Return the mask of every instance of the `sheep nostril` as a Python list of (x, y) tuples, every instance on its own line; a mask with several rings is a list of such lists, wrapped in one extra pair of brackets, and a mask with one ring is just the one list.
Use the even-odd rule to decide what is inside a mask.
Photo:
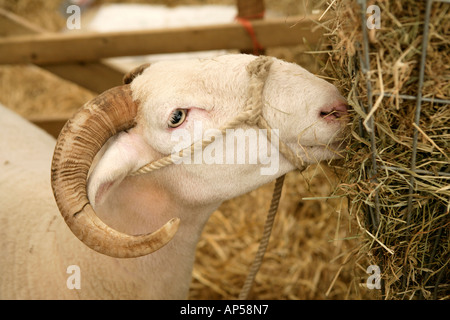
[(326, 111), (321, 111), (320, 113), (320, 117), (323, 118), (330, 116), (331, 116), (331, 113)]
[(326, 120), (331, 121), (342, 118), (348, 115), (347, 104), (342, 102), (339, 102), (339, 103), (332, 105), (322, 109), (320, 112), (320, 117)]

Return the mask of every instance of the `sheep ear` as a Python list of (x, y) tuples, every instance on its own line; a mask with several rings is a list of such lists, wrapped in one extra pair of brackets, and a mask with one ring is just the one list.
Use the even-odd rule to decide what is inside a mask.
[(157, 158), (157, 154), (144, 140), (141, 135), (135, 132), (132, 129), (128, 132), (122, 132), (111, 138), (98, 154), (96, 160), (92, 166), (87, 185), (88, 197), (90, 202), (94, 208), (105, 200), (107, 195), (113, 188), (117, 187), (128, 174)]
[(150, 63), (146, 63), (134, 69), (126, 74), (123, 79), (123, 84), (128, 84), (132, 82), (136, 77), (143, 73), (144, 70), (150, 66)]

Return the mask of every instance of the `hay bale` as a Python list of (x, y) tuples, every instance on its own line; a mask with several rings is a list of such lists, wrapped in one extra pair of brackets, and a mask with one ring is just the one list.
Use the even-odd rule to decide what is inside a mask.
[[(422, 94), (423, 98), (447, 100), (439, 103), (432, 101), (417, 102), (419, 87), (423, 35), (426, 7), (425, 1), (386, 1), (371, 3), (379, 6), (381, 13), (381, 29), (366, 29), (366, 20), (369, 16), (354, 0), (337, 1), (333, 7), (336, 17), (330, 27), (333, 46), (330, 63), (341, 88), (348, 93), (348, 99), (353, 109), (353, 120), (342, 180), (339, 189), (350, 196), (350, 210), (365, 234), (360, 250), (371, 257), (371, 264), (379, 266), (381, 270), (383, 299), (450, 299), (449, 247), (450, 203), (450, 108), (448, 102), (450, 95), (450, 6), (444, 3), (433, 3), (430, 9), (428, 44), (426, 48)], [(368, 70), (364, 70), (366, 43), (370, 62)], [(401, 95), (413, 96), (411, 100)]]

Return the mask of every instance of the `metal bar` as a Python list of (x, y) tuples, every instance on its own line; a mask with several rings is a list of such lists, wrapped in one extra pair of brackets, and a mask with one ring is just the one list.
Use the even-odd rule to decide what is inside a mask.
[[(450, 104), (450, 100), (445, 99), (431, 98), (421, 97), (422, 101), (435, 103), (440, 104)], [(392, 97), (392, 96), (407, 100), (417, 100), (417, 96), (405, 95), (401, 95), (403, 94), (398, 95), (390, 93), (384, 93), (383, 96), (388, 97)], [(372, 94), (378, 96), (382, 94), (378, 93), (374, 93)]]
[[(368, 115), (373, 107), (372, 100), (372, 91), (369, 72), (370, 70), (370, 63), (367, 28), (365, 24), (367, 7), (366, 0), (358, 0), (361, 8), (361, 25), (363, 33), (363, 41), (364, 59), (361, 63), (363, 73), (366, 79), (366, 83), (368, 100)], [(372, 172), (373, 176), (372, 181), (378, 184), (377, 176), (376, 149), (374, 123), (374, 119), (372, 116), (367, 123), (371, 129), (371, 132), (369, 132), (371, 143), (372, 155), (371, 153), (372, 163)], [(372, 222), (374, 235), (377, 233), (380, 225), (380, 215), (381, 217), (378, 190), (375, 190), (374, 200), (375, 206), (375, 213), (372, 207), (368, 205), (369, 212)], [(382, 297), (385, 297), (385, 289), (384, 280), (382, 277), (381, 282), (381, 291)], [(378, 264), (382, 264), (381, 260)]]
[[(421, 59), (420, 63), (419, 78), (418, 90), (417, 95), (417, 101), (415, 115), (415, 124), (419, 126), (420, 117), (421, 113), (422, 99), (422, 91), (424, 79), (424, 75), (426, 59), (428, 40), (429, 23), (430, 19), (431, 7), (433, 0), (427, 0), (424, 26), (422, 44)], [(411, 166), (411, 171), (415, 172), (416, 164), (417, 149), (418, 139), (418, 132), (417, 128), (414, 128), (413, 139), (412, 151)], [(412, 211), (412, 197), (414, 189), (414, 177), (415, 176), (411, 175), (409, 192), (407, 212), (407, 226), (411, 225), (410, 224)]]
[[(419, 174), (429, 175), (433, 176), (437, 176), (450, 177), (450, 173), (442, 172), (433, 172), (425, 170), (417, 169), (416, 170), (415, 168), (414, 173)], [(387, 166), (385, 166), (383, 165), (378, 168), (388, 170), (401, 172), (406, 173), (410, 173), (411, 171), (407, 169), (397, 167)]]
[[(359, 61), (359, 65), (362, 66), (362, 70), (364, 73), (363, 59), (361, 55), (361, 44), (357, 41), (355, 45), (357, 50)], [(359, 133), (361, 137), (365, 137), (365, 132), (363, 129), (363, 120), (360, 116), (358, 126), (359, 124)], [(358, 104), (365, 114), (369, 114), (364, 104), (363, 103), (359, 103), (358, 99)], [(355, 58), (355, 75), (357, 72), (358, 66)], [(359, 93), (357, 87), (355, 87), (355, 91), (356, 96), (359, 96)]]
[[(379, 224), (379, 220), (380, 214), (379, 209), (378, 194), (376, 190), (375, 197), (376, 214), (371, 206), (369, 209), (367, 213), (370, 215), (370, 221), (372, 225), (374, 234), (378, 228)], [(359, 123), (359, 127), (360, 133), (366, 131), (369, 135), (372, 133), (367, 132), (368, 131), (363, 129), (366, 127), (364, 127), (362, 119), (360, 119)], [(373, 161), (377, 161), (373, 158), (374, 153), (376, 150), (374, 146), (374, 142), (373, 144), (372, 142), (371, 147), (373, 151), (372, 154), (372, 163), (375, 163), (375, 168), (377, 164)], [(372, 105), (371, 100), (369, 100), (368, 105), (369, 110), (371, 109)], [(364, 70), (368, 70), (363, 66), (363, 73), (365, 74), (366, 80), (368, 76)], [(374, 166), (372, 166), (372, 170), (374, 177), (376, 173)], [(366, 106), (362, 106), (362, 108), (368, 115), (368, 112), (365, 107)], [(370, 92), (370, 83), (367, 87), (368, 92)], [(374, 141), (374, 140), (371, 135), (369, 140)], [(361, 61), (361, 65), (363, 65), (363, 60), (362, 60)], [(361, 134), (359, 135), (362, 137), (365, 135)], [(370, 121), (369, 124), (370, 126)], [(373, 129), (372, 132), (373, 134)], [(376, 177), (375, 180), (376, 182)]]
[[(424, 75), (426, 59), (428, 40), (428, 35), (430, 18), (431, 8), (433, 0), (427, 0), (426, 7), (424, 26), (422, 44), (421, 58), (420, 65), (419, 74), (419, 78), (416, 107), (415, 116), (415, 123), (418, 127), (420, 119), (422, 102), (422, 91), (424, 79)], [(406, 220), (406, 226), (409, 227), (411, 222), (412, 211), (413, 203), (413, 196), (415, 179), (414, 175), (410, 175), (410, 185), (408, 193), (407, 215)], [(415, 173), (416, 167), (416, 162), (418, 138), (418, 132), (417, 128), (414, 128), (412, 149), (412, 153), (410, 170)], [(405, 265), (403, 276), (402, 286), (405, 290), (407, 281), (407, 269)], [(408, 230), (407, 232), (407, 237), (406, 241), (409, 242), (410, 235)]]
[[(357, 0), (360, 4), (361, 8), (361, 18), (363, 37), (363, 43), (364, 59), (362, 64), (363, 70), (366, 80), (367, 91), (368, 101), (368, 112), (370, 112), (373, 106), (372, 102), (373, 98), (369, 72), (370, 68), (369, 47), (368, 35), (366, 25), (365, 23), (366, 19), (366, 0)], [(372, 116), (368, 122), (369, 127), (371, 132), (369, 132), (371, 142), (372, 156), (371, 154), (372, 162), (372, 173), (373, 177), (376, 177), (378, 171), (377, 167), (376, 158), (376, 145), (375, 140), (374, 120)], [(380, 221), (380, 209), (378, 192), (379, 191), (375, 190), (374, 198), (375, 208), (375, 217), (372, 218), (375, 232), (378, 229)], [(378, 183), (377, 178), (371, 179), (376, 183)]]

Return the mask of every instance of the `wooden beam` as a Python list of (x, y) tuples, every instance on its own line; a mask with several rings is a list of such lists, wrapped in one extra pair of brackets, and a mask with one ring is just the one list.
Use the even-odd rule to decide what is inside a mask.
[(42, 68), (64, 79), (77, 84), (95, 93), (101, 93), (111, 88), (122, 84), (122, 80), (124, 75), (123, 72), (99, 62), (91, 62), (83, 63), (72, 62), (74, 63), (54, 64), (37, 64)]
[[(27, 35), (0, 39), (0, 64), (22, 63), (49, 64), (95, 61), (105, 58), (112, 57), (181, 52), (228, 49), (252, 49), (252, 42), (246, 30), (238, 22), (229, 24), (208, 26), (138, 31), (100, 33), (50, 34)], [(301, 44), (304, 38), (310, 43), (316, 43), (322, 34), (319, 27), (316, 31), (312, 31), (315, 25), (313, 21), (317, 16), (300, 16), (288, 18), (254, 21), (253, 26), (259, 42), (264, 48), (276, 46), (289, 46)]]
[[(238, 10), (237, 19), (243, 26), (247, 28), (248, 35), (249, 34), (251, 38), (254, 35), (252, 34), (251, 21), (254, 20), (263, 19), (265, 14), (265, 9), (264, 0), (237, 0), (237, 8)], [(253, 40), (253, 50), (244, 50), (240, 52), (242, 53), (260, 55), (266, 54), (264, 48), (260, 48), (258, 40), (257, 38)]]
[[(103, 63), (97, 62), (83, 63), (71, 62), (66, 64), (57, 64), (47, 65), (38, 63), (37, 65), (46, 70), (62, 78), (82, 86), (96, 93), (100, 93), (110, 88), (122, 84), (123, 73), (120, 71)], [(40, 34), (48, 34), (45, 30), (12, 13), (0, 8), (0, 36), (7, 37), (23, 36), (28, 37), (33, 37)], [(9, 53), (0, 49), (1, 56)], [(22, 63), (28, 63), (31, 61), (23, 61)], [(4, 40), (9, 38), (2, 38)]]
[(5, 37), (22, 35), (33, 34), (37, 34), (46, 32), (47, 31), (40, 27), (29, 22), (21, 17), (1, 8), (0, 9), (0, 36)]

